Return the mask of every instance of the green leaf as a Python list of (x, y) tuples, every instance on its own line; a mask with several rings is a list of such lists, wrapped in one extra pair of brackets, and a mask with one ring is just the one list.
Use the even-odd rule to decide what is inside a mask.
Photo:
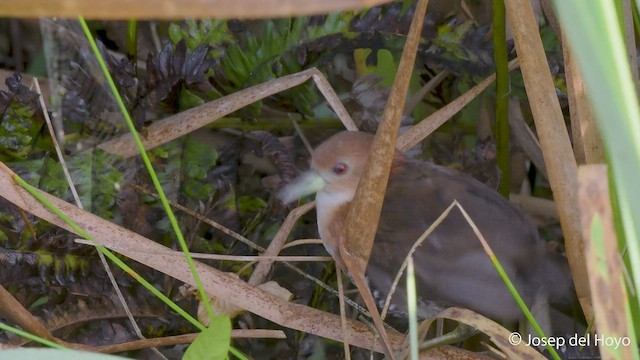
[(231, 338), (231, 320), (226, 316), (218, 316), (211, 320), (210, 326), (199, 334), (193, 342), (188, 348), (182, 360), (207, 360), (226, 359), (229, 351)]
[(195, 107), (204, 104), (205, 102), (204, 100), (192, 92), (186, 89), (182, 89), (179, 94), (178, 103), (180, 111), (184, 111)]
[(260, 198), (248, 196), (244, 195), (246, 196), (241, 196), (238, 200), (238, 209), (241, 213), (256, 212), (266, 207), (266, 202)]
[(153, 150), (151, 155), (159, 155), (153, 161), (157, 171), (159, 180), (162, 185), (164, 190), (171, 199), (177, 199), (179, 195), (185, 195), (190, 198), (198, 200), (206, 200), (214, 190), (214, 186), (205, 180), (212, 168), (217, 164), (218, 156), (214, 144), (207, 144), (188, 136), (183, 137), (183, 138), (173, 141)]
[(64, 174), (59, 163), (48, 157), (44, 157), (40, 159), (16, 162), (8, 165), (13, 169), (24, 179), (30, 184), (57, 197), (63, 197), (68, 191), (68, 185), (64, 177)]
[(35, 119), (35, 109), (31, 108), (29, 104), (20, 103), (17, 99), (13, 99), (4, 110), (0, 109), (2, 112), (0, 120), (0, 147), (3, 161), (16, 159), (25, 159), (30, 149), (30, 145), (37, 130), (40, 126)]
[(37, 258), (37, 263), (41, 266), (49, 267), (50, 266), (54, 265), (54, 257), (52, 254), (45, 250), (38, 250), (37, 252), (36, 250)]
[(204, 200), (208, 198), (214, 191), (214, 186), (211, 184), (204, 183), (201, 181), (197, 181), (189, 180), (184, 183), (184, 192), (186, 196), (200, 200)]
[(183, 39), (183, 33), (181, 27), (177, 24), (175, 23), (171, 23), (168, 29), (168, 35), (171, 41), (174, 45), (178, 43), (179, 41)]
[(68, 163), (70, 174), (80, 196), (84, 208), (101, 217), (108, 218), (112, 216), (112, 208), (115, 203), (122, 181), (122, 174), (112, 166), (114, 156), (99, 150), (79, 154), (70, 159)]
[(184, 29), (177, 23), (173, 23), (169, 26), (168, 33), (173, 44), (177, 44), (180, 40), (184, 39), (191, 51), (202, 45), (206, 45), (214, 47), (219, 47), (226, 43), (234, 42), (234, 38), (228, 31), (227, 20), (220, 20), (204, 19), (198, 21), (191, 19), (185, 21)]
[(46, 296), (41, 296), (29, 306), (29, 309), (32, 310), (44, 305), (48, 303), (50, 298), (49, 297), (49, 296), (44, 295)]
[(69, 191), (68, 184), (66, 180), (60, 163), (50, 158), (45, 158), (38, 187), (43, 190), (57, 196), (62, 196)]
[(208, 171), (217, 163), (217, 153), (214, 144), (206, 144), (191, 137), (187, 137), (185, 142), (183, 158), (184, 158), (184, 167), (185, 173), (188, 177), (200, 180), (206, 178)]
[(433, 40), (433, 44), (444, 49), (443, 55), (448, 59), (452, 60), (478, 62), (479, 58), (474, 54), (466, 49), (463, 45), (462, 41), (468, 32), (472, 31), (473, 21), (467, 21), (463, 23), (455, 26), (448, 23), (437, 27), (437, 37)]

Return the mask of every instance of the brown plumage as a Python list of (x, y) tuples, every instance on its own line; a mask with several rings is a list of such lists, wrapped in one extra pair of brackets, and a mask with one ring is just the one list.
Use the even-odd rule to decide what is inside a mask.
[[(372, 287), (386, 296), (393, 280), (411, 246), (454, 200), (458, 201), (474, 221), (528, 305), (532, 305), (534, 298), (557, 298), (569, 293), (570, 279), (567, 266), (556, 256), (547, 253), (534, 228), (522, 212), (496, 192), (465, 174), (427, 162), (411, 159), (397, 151), (394, 158), (380, 220), (367, 270)], [(448, 306), (463, 306), (498, 320), (511, 321), (520, 319), (522, 313), (503, 283), (470, 227), (458, 209), (454, 209), (414, 253), (418, 292), (421, 298)], [(335, 135), (320, 145), (314, 152), (311, 163), (311, 170), (282, 191), (280, 196), (284, 203), (316, 191), (318, 228), (323, 243), (338, 265), (345, 270), (337, 245), (347, 212), (368, 157), (373, 135), (361, 132), (343, 132)], [(394, 296), (393, 305), (402, 312), (406, 307), (405, 291), (399, 288)]]

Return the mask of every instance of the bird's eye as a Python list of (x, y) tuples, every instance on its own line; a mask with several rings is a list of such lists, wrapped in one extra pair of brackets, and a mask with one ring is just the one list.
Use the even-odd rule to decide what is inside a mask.
[(342, 162), (339, 162), (335, 164), (332, 170), (337, 175), (341, 175), (345, 173), (348, 168), (348, 165)]

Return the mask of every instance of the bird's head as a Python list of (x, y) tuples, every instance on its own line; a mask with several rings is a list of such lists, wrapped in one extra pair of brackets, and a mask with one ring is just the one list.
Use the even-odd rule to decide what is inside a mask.
[(286, 204), (294, 200), (313, 193), (317, 193), (330, 198), (335, 205), (351, 201), (353, 197), (369, 156), (373, 135), (362, 132), (352, 132), (346, 131), (334, 135), (317, 147), (313, 154), (310, 169), (293, 182), (285, 186), (277, 196)]

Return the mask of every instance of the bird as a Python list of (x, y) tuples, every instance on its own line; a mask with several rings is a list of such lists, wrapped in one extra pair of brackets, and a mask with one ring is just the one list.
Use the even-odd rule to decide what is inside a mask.
[[(396, 149), (394, 154), (380, 218), (366, 272), (368, 281), (378, 296), (386, 297), (397, 273), (414, 243), (454, 200), (464, 208), (485, 238), (523, 299), (530, 306), (542, 298), (546, 302), (566, 302), (570, 296), (571, 278), (566, 260), (560, 256), (549, 252), (534, 227), (522, 211), (494, 190), (465, 174), (427, 161), (412, 159)], [(476, 236), (459, 209), (455, 208), (413, 253), (419, 302), (448, 306), (465, 307), (500, 322), (515, 323), (523, 318), (522, 312), (495, 269)], [(341, 258), (338, 243), (350, 205), (369, 157), (374, 135), (359, 131), (342, 131), (330, 137), (313, 151), (310, 169), (290, 183), (283, 186), (277, 195), (285, 205), (315, 192), (318, 232), (325, 248), (344, 272), (348, 270)], [(392, 307), (399, 314), (407, 314), (406, 296), (401, 281), (392, 301)]]

